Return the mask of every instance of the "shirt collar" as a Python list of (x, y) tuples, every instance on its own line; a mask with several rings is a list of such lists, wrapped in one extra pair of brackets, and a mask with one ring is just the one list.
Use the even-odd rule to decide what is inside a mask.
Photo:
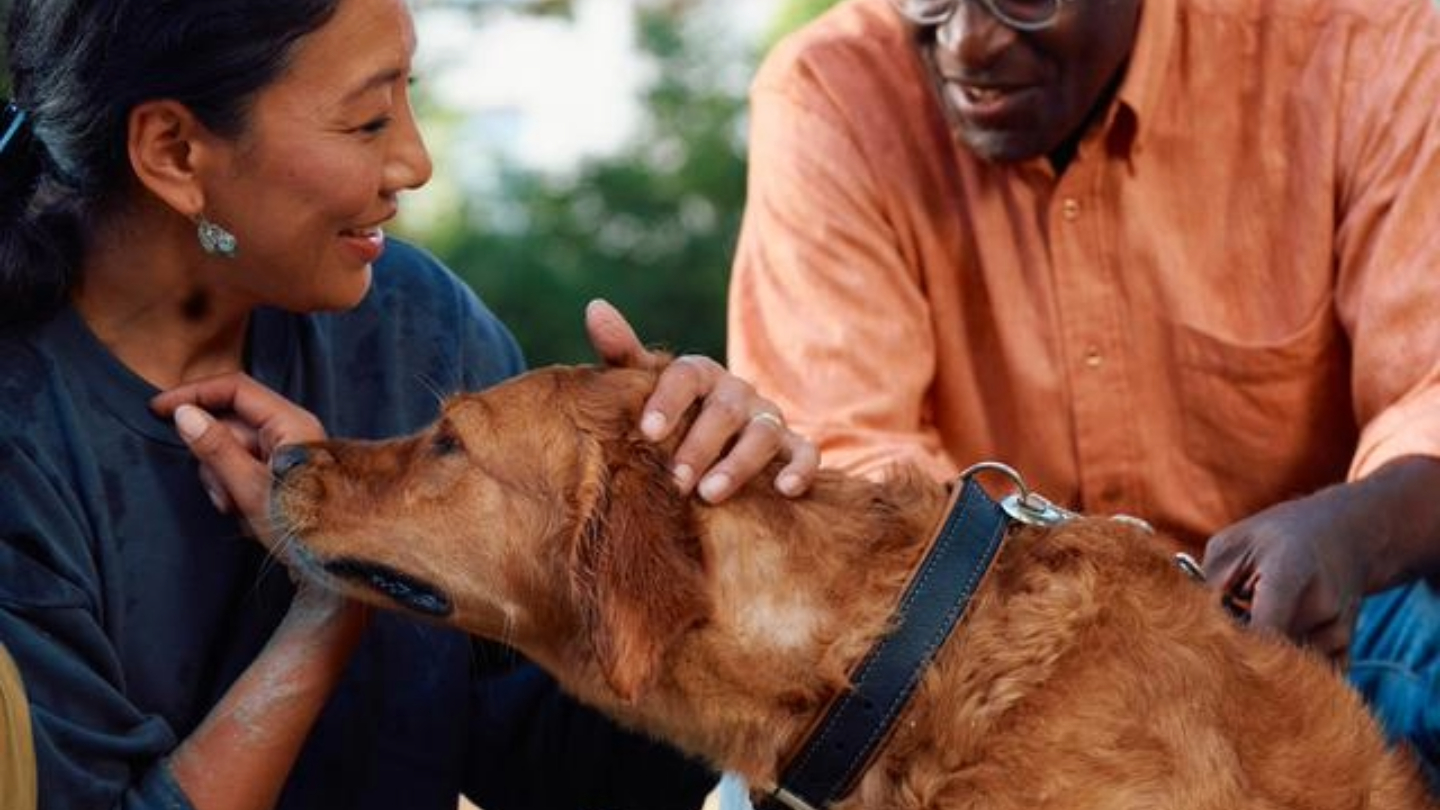
[(1112, 107), (1107, 124), (1113, 123), (1114, 116), (1120, 107), (1127, 108), (1133, 116), (1138, 135), (1143, 129), (1147, 118), (1153, 114), (1159, 103), (1169, 55), (1176, 30), (1176, 15), (1175, 0), (1144, 0), (1141, 5), (1138, 29), (1133, 50), (1117, 95), (1117, 104)]

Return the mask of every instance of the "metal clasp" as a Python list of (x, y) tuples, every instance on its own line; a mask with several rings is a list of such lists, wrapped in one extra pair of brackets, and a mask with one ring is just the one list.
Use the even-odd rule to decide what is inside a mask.
[(778, 788), (770, 795), (773, 799), (791, 810), (817, 810), (802, 798), (786, 789)]
[(999, 506), (1014, 520), (1031, 526), (1051, 527), (1065, 523), (1076, 518), (1077, 514), (1055, 504), (1028, 488), (1019, 472), (1008, 465), (992, 460), (973, 465), (961, 473), (962, 480), (966, 480), (975, 475), (987, 472), (999, 473), (1007, 478), (1014, 484), (1016, 491), (1000, 499)]

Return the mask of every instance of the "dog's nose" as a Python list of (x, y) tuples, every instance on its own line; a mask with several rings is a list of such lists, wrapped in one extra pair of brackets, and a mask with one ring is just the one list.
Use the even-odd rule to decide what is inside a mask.
[(303, 445), (283, 445), (272, 454), (270, 465), (272, 474), (276, 480), (281, 480), (294, 469), (306, 463), (309, 459), (309, 452)]

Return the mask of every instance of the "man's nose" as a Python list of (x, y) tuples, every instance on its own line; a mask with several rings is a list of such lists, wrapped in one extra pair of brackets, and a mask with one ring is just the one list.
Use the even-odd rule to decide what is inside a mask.
[(1000, 21), (981, 0), (961, 0), (953, 14), (936, 29), (936, 43), (950, 61), (954, 63), (964, 72), (972, 73), (989, 68), (1014, 41), (1017, 35), (1015, 31)]

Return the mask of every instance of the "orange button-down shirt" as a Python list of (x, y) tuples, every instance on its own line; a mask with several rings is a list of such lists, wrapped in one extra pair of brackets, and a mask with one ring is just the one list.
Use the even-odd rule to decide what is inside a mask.
[(1008, 462), (1051, 499), (1091, 512), (1140, 515), (1196, 544), (1223, 526), (1281, 500), (1372, 471), (1400, 455), (1440, 455), (1440, 21), (1429, 0), (1145, 0), (1133, 55), (1113, 103), (1059, 177), (1044, 160), (1000, 166), (975, 159), (947, 130), (911, 36), (885, 0), (848, 0), (772, 52), (752, 88), (749, 199), (730, 292), (730, 366), (780, 403), (794, 426), (819, 440), (826, 464), (876, 474), (898, 459), (914, 461), (941, 478), (984, 458)]

